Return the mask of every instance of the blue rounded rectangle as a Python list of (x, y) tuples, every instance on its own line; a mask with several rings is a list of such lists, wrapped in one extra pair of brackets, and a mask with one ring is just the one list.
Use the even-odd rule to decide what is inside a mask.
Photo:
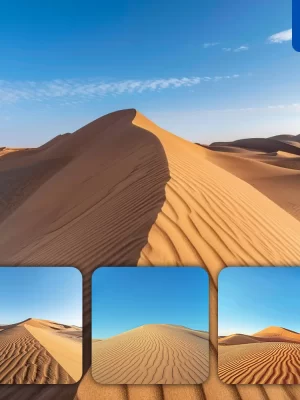
[(293, 13), (292, 20), (292, 41), (293, 47), (296, 51), (300, 52), (300, 0), (293, 0), (293, 4), (292, 13)]

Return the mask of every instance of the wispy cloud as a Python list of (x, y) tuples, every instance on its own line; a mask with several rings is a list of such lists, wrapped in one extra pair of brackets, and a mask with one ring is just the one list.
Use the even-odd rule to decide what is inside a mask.
[(290, 30), (287, 30), (274, 34), (267, 38), (267, 43), (281, 43), (292, 40), (292, 29), (288, 29)]
[(217, 42), (213, 42), (209, 43), (204, 43), (203, 46), (205, 48), (213, 47), (218, 45), (221, 43)]
[(241, 46), (233, 50), (235, 52), (248, 51), (249, 49), (249, 47), (247, 46), (243, 46), (245, 45)]
[(190, 77), (143, 80), (128, 80), (113, 82), (94, 81), (58, 80), (40, 82), (28, 81), (0, 81), (0, 103), (6, 104), (21, 101), (33, 101), (44, 102), (53, 99), (57, 99), (65, 101), (71, 104), (109, 95), (117, 95), (138, 93), (142, 93), (146, 91), (160, 91), (166, 89), (174, 89), (184, 87), (190, 87), (198, 85), (203, 82), (215, 81), (238, 78), (240, 76), (236, 74), (235, 75), (204, 77)]
[(242, 46), (235, 48), (233, 48), (227, 47), (221, 49), (225, 52), (240, 52), (249, 50), (249, 47), (245, 45), (243, 45)]

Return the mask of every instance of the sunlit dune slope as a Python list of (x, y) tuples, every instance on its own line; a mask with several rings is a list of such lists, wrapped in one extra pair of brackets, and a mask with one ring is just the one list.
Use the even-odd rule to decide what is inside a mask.
[[(52, 322), (34, 319), (30, 319), (12, 325), (0, 326), (0, 384), (68, 384), (73, 383), (81, 378), (82, 359), (77, 355), (73, 357), (73, 351), (83, 346), (78, 342), (72, 346), (72, 339), (65, 339), (62, 347), (57, 331), (68, 329), (69, 327)], [(52, 339), (56, 351), (53, 352), (50, 345)], [(47, 340), (40, 340), (46, 330)], [(55, 357), (59, 354), (65, 354), (65, 360), (63, 360), (63, 356)], [(75, 370), (72, 358), (75, 360), (77, 370)], [(39, 332), (38, 336), (35, 334), (37, 329)], [(55, 333), (51, 332), (55, 329)]]
[[(218, 151), (210, 151), (207, 156), (209, 161), (240, 178), (250, 184), (300, 221), (300, 157), (293, 154), (280, 152), (273, 154), (264, 154), (251, 151), (246, 153), (242, 152), (228, 152), (226, 145)], [(222, 149), (226, 149), (225, 153)]]
[[(124, 110), (102, 117), (47, 147), (24, 153), (19, 152), (0, 158), (1, 190), (0, 197), (1, 232), (0, 249), (3, 264), (75, 265), (85, 274), (84, 304), (85, 326), (89, 324), (90, 292), (87, 276), (99, 265), (203, 265), (212, 276), (210, 304), (212, 340), (210, 378), (201, 386), (178, 387), (168, 386), (134, 387), (96, 385), (87, 373), (77, 391), (78, 400), (87, 399), (97, 396), (109, 400), (139, 400), (144, 397), (155, 400), (175, 400), (181, 395), (187, 400), (218, 399), (247, 399), (260, 400), (263, 396), (272, 400), (291, 399), (300, 394), (300, 389), (294, 386), (287, 395), (285, 388), (262, 388), (231, 387), (221, 384), (217, 376), (216, 349), (217, 345), (216, 284), (218, 272), (227, 265), (296, 265), (300, 258), (300, 222), (268, 197), (208, 158), (212, 151), (189, 142), (163, 130), (134, 110)], [(90, 362), (88, 354), (85, 361), (85, 372), (89, 369)], [(23, 399), (30, 399), (31, 393), (23, 392)], [(54, 387), (49, 396), (55, 397), (56, 392)]]
[(92, 376), (98, 382), (104, 384), (198, 384), (207, 379), (209, 371), (209, 340), (208, 333), (196, 331), (185, 328), (168, 325), (153, 325), (142, 326), (102, 341), (94, 341), (92, 349)]
[(269, 338), (278, 339), (280, 338), (289, 340), (293, 341), (297, 341), (300, 342), (300, 333), (286, 329), (281, 327), (272, 326), (265, 329), (254, 334), (253, 336), (259, 338), (265, 338), (265, 337)]

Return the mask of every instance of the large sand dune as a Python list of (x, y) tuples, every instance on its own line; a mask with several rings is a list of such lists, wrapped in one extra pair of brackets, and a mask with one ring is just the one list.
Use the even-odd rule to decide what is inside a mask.
[(292, 331), (288, 329), (280, 327), (274, 327), (272, 326), (265, 329), (254, 334), (253, 336), (259, 339), (269, 338), (268, 339), (268, 340), (273, 339), (280, 339), (295, 342), (300, 342), (300, 334), (294, 331)]
[[(77, 336), (74, 340), (65, 338), (63, 343), (60, 342), (60, 334), (71, 328), (53, 322), (33, 319), (29, 319), (20, 323), (6, 326), (0, 326), (0, 384), (69, 384), (79, 380), (82, 374), (82, 360), (81, 349), (82, 345)], [(73, 327), (72, 330), (78, 332), (82, 329)]]
[[(60, 137), (43, 148), (14, 152), (0, 158), (0, 231), (0, 243), (1, 263), (11, 265), (74, 265), (84, 273), (84, 324), (86, 328), (85, 345), (89, 347), (90, 279), (92, 271), (99, 265), (203, 265), (211, 275), (210, 316), (211, 345), (210, 352), (210, 377), (202, 386), (116, 386), (96, 385), (88, 371), (91, 361), (87, 351), (85, 356), (84, 377), (78, 389), (63, 388), (65, 395), (83, 400), (98, 397), (107, 400), (133, 400), (145, 398), (152, 400), (175, 400), (180, 396), (188, 400), (215, 399), (291, 400), (300, 396), (300, 387), (261, 387), (225, 386), (217, 377), (217, 277), (220, 270), (228, 265), (297, 265), (300, 259), (300, 223), (290, 209), (297, 208), (297, 196), (292, 197), (281, 188), (279, 200), (268, 195), (263, 189), (248, 183), (237, 172), (242, 166), (227, 171), (218, 158), (222, 154), (186, 141), (160, 128), (134, 110), (124, 110), (101, 118), (71, 134)], [(55, 397), (61, 390), (53, 388), (42, 394), (46, 400)], [(26, 388), (22, 393), (23, 400), (32, 399), (32, 391)], [(287, 181), (281, 176), (277, 188)], [(260, 162), (261, 166), (277, 167)], [(242, 174), (249, 173), (247, 165)], [(291, 180), (294, 190), (298, 190)]]
[(157, 325), (145, 325), (105, 340), (93, 341), (92, 354), (92, 374), (94, 379), (101, 384), (198, 384), (202, 383), (207, 379), (209, 371), (209, 340), (208, 333), (196, 331), (186, 328), (169, 325)]
[[(283, 328), (275, 327), (269, 327), (262, 331), (258, 332), (252, 336), (240, 335), (232, 335), (219, 340), (218, 370), (220, 379), (227, 384), (300, 384), (300, 334)], [(245, 336), (245, 340), (241, 340), (240, 336)]]

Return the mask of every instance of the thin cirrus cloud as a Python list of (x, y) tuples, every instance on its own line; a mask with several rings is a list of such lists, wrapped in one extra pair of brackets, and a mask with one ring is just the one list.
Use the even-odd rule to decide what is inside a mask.
[[(292, 29), (287, 29), (289, 30), (282, 31), (278, 33), (272, 35), (267, 38), (266, 43), (271, 44), (275, 44), (273, 43), (280, 44), (292, 40)], [(244, 45), (241, 46), (236, 48), (228, 47), (224, 47), (223, 46), (222, 51), (227, 52), (239, 52), (248, 51), (250, 46)], [(206, 48), (220, 44), (219, 42), (215, 42), (211, 43), (205, 43), (202, 47)]]
[(249, 50), (249, 47), (247, 46), (241, 46), (237, 48), (232, 51), (237, 52), (245, 51)]
[(271, 44), (274, 43), (281, 43), (292, 40), (292, 29), (288, 29), (288, 30), (283, 31), (272, 35), (267, 38), (267, 43)]
[(227, 47), (221, 49), (225, 52), (240, 52), (249, 50), (249, 47), (244, 45), (236, 48), (233, 48)]
[(221, 43), (217, 42), (213, 42), (209, 43), (204, 43), (203, 46), (205, 48), (213, 47), (218, 45)]
[(0, 103), (6, 104), (10, 104), (22, 101), (47, 101), (51, 99), (69, 100), (76, 101), (84, 101), (110, 95), (116, 95), (138, 93), (142, 93), (146, 91), (160, 91), (166, 89), (196, 86), (203, 82), (216, 81), (239, 78), (238, 74), (233, 75), (208, 77), (190, 77), (146, 80), (127, 80), (114, 82), (92, 81), (60, 80), (47, 81), (43, 82), (31, 81), (18, 82), (10, 81), (0, 81)]

